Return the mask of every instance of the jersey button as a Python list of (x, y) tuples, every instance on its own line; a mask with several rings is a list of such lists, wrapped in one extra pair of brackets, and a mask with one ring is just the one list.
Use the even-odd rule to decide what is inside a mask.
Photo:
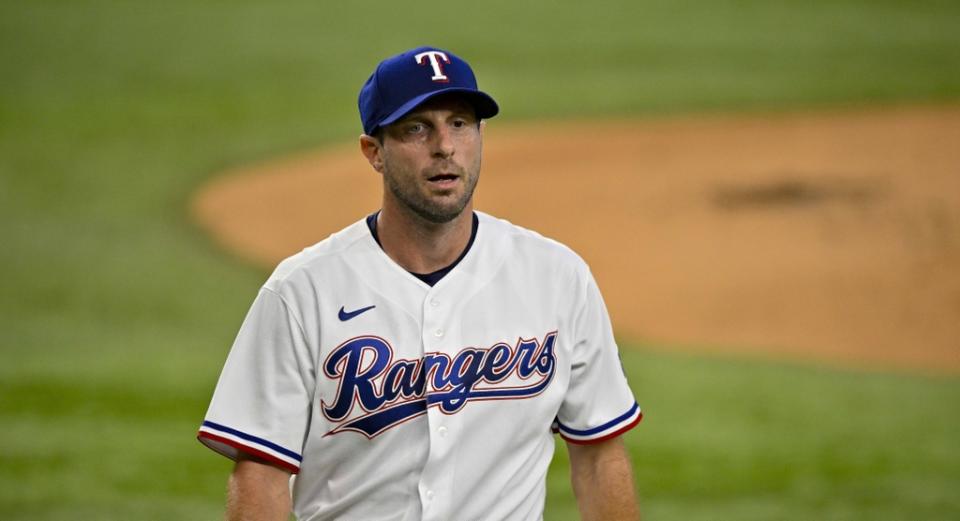
[(427, 492), (426, 490), (425, 496), (427, 500), (432, 500), (434, 497), (434, 493), (432, 490), (428, 490)]
[(434, 334), (435, 334), (436, 337), (442, 337), (444, 333), (442, 329), (437, 329)]
[(435, 298), (434, 298), (430, 300), (430, 304), (432, 307), (436, 307), (439, 306), (440, 302)]
[(442, 438), (447, 436), (448, 429), (444, 426), (440, 426), (438, 429), (438, 433)]

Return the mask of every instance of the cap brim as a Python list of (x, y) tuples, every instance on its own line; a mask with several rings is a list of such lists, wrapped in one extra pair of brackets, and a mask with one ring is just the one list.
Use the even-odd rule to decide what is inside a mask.
[(406, 115), (420, 105), (429, 100), (440, 95), (451, 93), (460, 93), (474, 108), (478, 119), (488, 119), (496, 115), (499, 111), (499, 107), (492, 97), (481, 91), (471, 89), (457, 87), (428, 92), (410, 100), (377, 124), (377, 128), (392, 124)]

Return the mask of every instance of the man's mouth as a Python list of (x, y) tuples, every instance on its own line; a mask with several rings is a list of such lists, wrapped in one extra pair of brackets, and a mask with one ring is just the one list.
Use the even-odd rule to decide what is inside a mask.
[(455, 174), (440, 174), (427, 178), (429, 182), (442, 186), (451, 185), (455, 183), (459, 176)]

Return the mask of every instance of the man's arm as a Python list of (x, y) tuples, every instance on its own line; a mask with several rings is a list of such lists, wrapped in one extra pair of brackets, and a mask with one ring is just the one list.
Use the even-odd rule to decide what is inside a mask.
[(639, 521), (639, 511), (635, 493), (630, 460), (620, 436), (594, 444), (583, 445), (567, 442), (571, 468), (571, 479), (581, 516), (583, 521)]
[(237, 461), (228, 483), (228, 493), (226, 513), (226, 521), (287, 521), (291, 510), (291, 502), (289, 484), (290, 472), (254, 458), (242, 452), (238, 455)]

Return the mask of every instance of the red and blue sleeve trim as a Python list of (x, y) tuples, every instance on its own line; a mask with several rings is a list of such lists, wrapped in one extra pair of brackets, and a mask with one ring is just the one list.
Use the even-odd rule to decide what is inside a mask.
[(289, 471), (294, 474), (298, 473), (302, 458), (300, 454), (262, 438), (222, 425), (208, 421), (204, 421), (198, 433), (198, 440), (211, 449), (232, 459), (236, 459), (237, 451), (241, 451), (267, 461)]
[(628, 411), (608, 422), (593, 428), (580, 430), (566, 426), (557, 420), (556, 424), (557, 430), (564, 440), (578, 444), (587, 444), (596, 443), (610, 439), (620, 435), (631, 429), (639, 423), (643, 416), (639, 406), (636, 401)]

